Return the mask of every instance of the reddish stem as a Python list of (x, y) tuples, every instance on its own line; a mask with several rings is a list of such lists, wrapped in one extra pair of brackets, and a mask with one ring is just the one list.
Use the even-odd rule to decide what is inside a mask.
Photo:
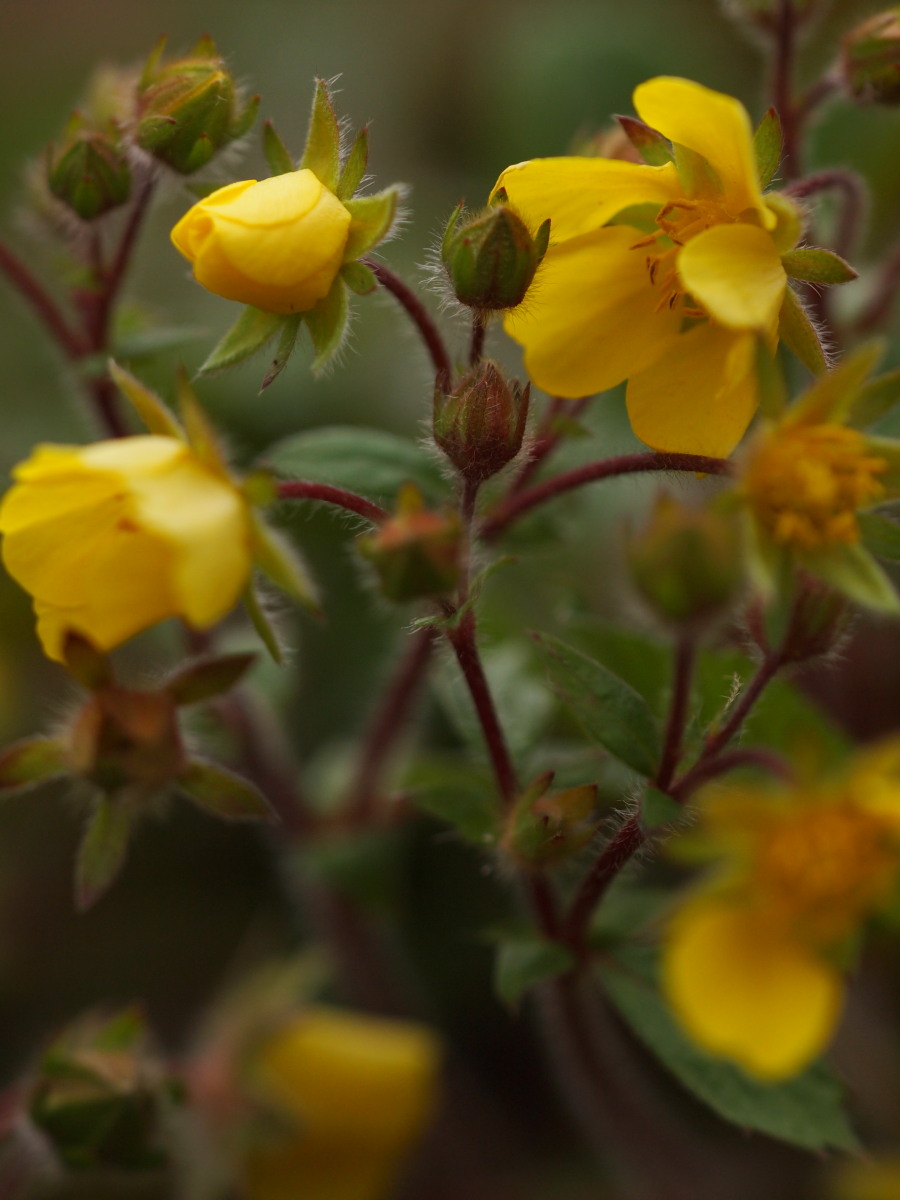
[(676, 650), (672, 697), (667, 720), (662, 754), (654, 785), (664, 792), (668, 789), (680, 760), (682, 743), (688, 712), (696, 646), (693, 637), (686, 634), (679, 639)]
[(628, 474), (667, 471), (673, 471), (719, 475), (730, 475), (734, 465), (727, 460), (699, 455), (657, 452), (647, 452), (619, 456), (590, 463), (553, 477), (514, 495), (509, 496), (481, 523), (481, 536), (486, 539), (495, 538), (512, 522), (537, 505), (587, 483)]
[(11, 284), (27, 302), (65, 354), (71, 360), (76, 361), (90, 352), (90, 348), (80, 335), (69, 327), (67, 320), (53, 299), (29, 269), (4, 241), (0, 241), (0, 268)]
[(476, 310), (473, 314), (469, 358), (470, 367), (476, 366), (483, 356), (486, 330), (486, 320), (484, 314)]
[(449, 355), (439, 330), (418, 297), (411, 288), (382, 263), (372, 259), (363, 259), (364, 263), (371, 269), (376, 278), (399, 302), (415, 324), (429, 353), (440, 386), (449, 390), (452, 378), (452, 367)]
[(345, 489), (334, 487), (330, 485), (304, 481), (283, 481), (278, 484), (278, 494), (280, 499), (315, 500), (331, 504), (361, 516), (373, 523), (377, 524), (387, 519), (389, 515), (387, 511), (376, 503)]
[(587, 934), (593, 912), (609, 886), (632, 856), (644, 843), (647, 836), (641, 824), (639, 817), (636, 813), (622, 825), (595, 861), (582, 882), (571, 905), (566, 925), (566, 941), (582, 952), (587, 942)]
[(793, 94), (793, 76), (795, 41), (795, 16), (791, 0), (780, 0), (775, 20), (775, 54), (773, 66), (772, 92), (773, 104), (781, 120), (783, 140), (783, 153), (782, 168), (786, 179), (795, 179), (801, 173), (801, 163), (799, 153), (799, 131), (798, 113)]
[(835, 168), (814, 173), (799, 180), (784, 189), (785, 194), (799, 198), (808, 197), (827, 190), (838, 190), (843, 193), (844, 203), (833, 240), (834, 251), (843, 257), (847, 257), (852, 251), (859, 230), (863, 222), (867, 200), (865, 186), (859, 176), (849, 170)]

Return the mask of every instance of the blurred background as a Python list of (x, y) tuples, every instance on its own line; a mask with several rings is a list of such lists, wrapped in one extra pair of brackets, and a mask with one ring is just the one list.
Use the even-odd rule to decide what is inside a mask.
[[(357, 127), (371, 121), (370, 168), (378, 187), (402, 179), (409, 187), (409, 222), (383, 256), (398, 273), (422, 287), (433, 312), (441, 306), (428, 266), (448, 215), (459, 199), (480, 206), (502, 167), (521, 159), (565, 152), (576, 138), (603, 129), (612, 113), (630, 113), (632, 87), (655, 74), (684, 75), (739, 96), (757, 119), (767, 106), (762, 55), (713, 0), (254, 0), (0, 0), (0, 222), (23, 257), (31, 253), (18, 208), (24, 168), (55, 138), (98, 64), (139, 64), (163, 32), (178, 54), (207, 32), (294, 153), (302, 148), (314, 76), (336, 81), (338, 111)], [(223, 827), (180, 804), (142, 830), (122, 879), (93, 912), (77, 918), (71, 904), (71, 864), (80, 826), (78, 803), (52, 787), (8, 801), (0, 811), (0, 1072), (9, 1077), (55, 1024), (93, 1002), (140, 999), (169, 1043), (183, 1042), (204, 1002), (245, 963), (290, 942), (293, 932), (267, 833)], [(502, 1147), (484, 1196), (587, 1195), (572, 1132), (547, 1098), (544, 1071), (526, 1032), (490, 999), (490, 950), (479, 932), (504, 913), (506, 902), (473, 854), (423, 819), (390, 846), (393, 895), (378, 899), (415, 966), (423, 1011), (454, 1037), (467, 1080), (474, 1072), (490, 1145), (473, 1151), (480, 1166)], [(382, 675), (406, 620), (376, 600), (348, 550), (352, 531), (333, 516), (303, 509), (290, 523), (322, 580), (328, 616), (325, 624), (289, 626), (292, 666), (280, 674), (262, 663), (254, 678), (288, 725), (293, 750), (322, 784), (341, 772), (347, 741), (364, 721), (373, 685)], [(431, 409), (429, 366), (390, 298), (358, 299), (351, 344), (336, 369), (314, 380), (301, 354), (259, 400), (259, 360), (199, 386), (200, 394), (243, 464), (292, 431), (329, 424), (369, 425), (416, 437)], [(566, 505), (560, 527), (595, 530), (594, 546), (544, 543), (530, 571), (492, 584), (486, 619), (489, 635), (555, 624), (568, 613), (608, 613), (620, 598), (611, 562), (622, 510), (642, 502), (648, 488), (630, 481)], [(38, 441), (85, 441), (96, 435), (81, 410), (73, 379), (17, 296), (0, 280), (0, 469), (4, 473)], [(177, 360), (194, 370), (236, 316), (233, 305), (201, 291), (167, 238), (191, 198), (174, 180), (163, 191), (140, 245), (126, 303), (201, 331), (195, 342), (135, 369), (168, 396)], [(900, 232), (900, 111), (856, 108), (840, 99), (828, 106), (813, 135), (812, 162), (853, 167), (869, 181), (874, 197), (862, 260), (876, 261)], [(27, 598), (5, 578), (0, 583), (0, 737), (4, 741), (54, 725), (73, 706), (73, 688), (38, 653)], [(861, 631), (856, 652), (816, 683), (858, 733), (867, 736), (900, 723), (900, 650), (893, 632)], [(834, 0), (803, 46), (801, 83), (813, 79), (834, 56), (840, 32), (880, 6), (867, 0)], [(257, 126), (240, 149), (213, 164), (208, 178), (222, 182), (266, 174)], [(123, 670), (144, 679), (175, 659), (175, 641), (163, 631), (128, 649)], [(634, 446), (616, 393), (590, 418), (609, 454)], [(535, 1182), (512, 1166), (529, 1138), (545, 1166)], [(422, 717), (437, 740), (453, 741), (447, 720), (423, 703)], [(789, 1197), (796, 1156), (771, 1148)], [(866, 279), (842, 289), (841, 305), (861, 304)], [(461, 354), (467, 331), (447, 317), (451, 345)], [(225, 635), (236, 647), (252, 643), (238, 621)], [(515, 365), (515, 351), (494, 334), (493, 351)], [(596, 442), (571, 453), (596, 458)], [(54, 261), (33, 248), (43, 271)]]

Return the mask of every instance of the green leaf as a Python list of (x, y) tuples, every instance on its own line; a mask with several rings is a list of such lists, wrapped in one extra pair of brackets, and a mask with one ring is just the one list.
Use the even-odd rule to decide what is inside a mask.
[(213, 815), (228, 820), (275, 820), (275, 815), (267, 800), (254, 784), (217, 764), (193, 758), (185, 773), (178, 778), (178, 788), (191, 800), (201, 808)]
[(357, 261), (353, 261), (344, 264), (340, 272), (341, 277), (349, 288), (355, 293), (361, 295), (367, 295), (377, 288), (377, 280), (373, 271), (364, 263)]
[(782, 264), (787, 274), (795, 279), (831, 285), (849, 282), (858, 277), (858, 273), (842, 258), (828, 249), (810, 247), (793, 249), (782, 256)]
[(791, 287), (787, 285), (779, 316), (779, 338), (815, 376), (827, 371), (827, 361), (824, 349), (812, 323), (797, 294)]
[(661, 749), (659, 728), (648, 704), (633, 688), (603, 665), (556, 639), (545, 635), (532, 635), (544, 653), (551, 685), (559, 698), (572, 712), (588, 737), (641, 775), (651, 777), (658, 765)]
[(446, 498), (447, 486), (436, 463), (419, 444), (395, 434), (363, 427), (331, 426), (293, 435), (274, 445), (266, 455), (266, 464), (280, 474), (348, 489), (382, 501), (392, 502), (404, 483), (413, 481), (431, 504)]
[(114, 343), (114, 354), (116, 358), (132, 360), (151, 357), (165, 351), (177, 349), (207, 337), (208, 331), (200, 326), (173, 326), (149, 328), (117, 336)]
[(900, 522), (873, 512), (860, 512), (857, 516), (864, 546), (872, 554), (892, 562), (900, 562)]
[(333, 192), (337, 190), (340, 172), (340, 131), (338, 121), (324, 80), (317, 79), (306, 144), (300, 163), (300, 168), (311, 169), (323, 185)]
[(760, 188), (765, 189), (771, 182), (781, 161), (783, 146), (783, 136), (780, 118), (775, 108), (769, 108), (763, 117), (754, 134), (754, 147)]
[(245, 590), (242, 597), (249, 616), (256, 632), (265, 646), (274, 662), (281, 665), (283, 661), (283, 655), (277, 634), (273, 625), (261, 602), (255, 587), (251, 583)]
[(652, 831), (660, 827), (669, 825), (684, 818), (684, 808), (670, 796), (654, 787), (648, 786), (642, 793), (640, 804), (641, 823), (648, 831)]
[(0, 752), (0, 796), (22, 788), (26, 788), (64, 774), (69, 770), (64, 745), (61, 741), (47, 737), (33, 737), (14, 742)]
[(122, 796), (100, 795), (89, 820), (77, 853), (75, 880), (76, 907), (82, 912), (90, 907), (107, 891), (123, 868), (137, 812), (130, 802)]
[(846, 423), (856, 428), (865, 429), (882, 419), (900, 402), (900, 367), (865, 383), (850, 406), (846, 419)]
[(336, 192), (338, 199), (345, 201), (352, 197), (362, 181), (366, 170), (368, 159), (368, 128), (364, 127), (357, 135), (347, 157), (342, 169)]
[(865, 549), (859, 545), (837, 545), (816, 553), (808, 552), (803, 556), (802, 566), (860, 605), (881, 612), (894, 615), (900, 614), (900, 598), (891, 580)]
[(504, 937), (499, 946), (495, 966), (494, 987), (499, 998), (510, 1007), (515, 1007), (525, 992), (537, 984), (569, 971), (575, 964), (575, 958), (571, 951), (557, 943), (532, 935), (513, 938)]
[(315, 372), (321, 371), (339, 350), (344, 340), (349, 318), (349, 298), (347, 288), (339, 274), (326, 297), (313, 308), (303, 315), (312, 340), (315, 354), (311, 369)]
[(488, 773), (460, 763), (432, 758), (415, 763), (403, 780), (402, 789), (408, 792), (416, 807), (450, 825), (465, 839), (481, 847), (497, 845), (501, 816), (496, 795), (496, 786)]
[(317, 586), (297, 549), (284, 537), (267, 525), (256, 513), (251, 515), (251, 533), (253, 557), (256, 564), (281, 590), (304, 607), (315, 612), (320, 611)]
[(635, 871), (626, 869), (614, 881), (595, 910), (591, 920), (589, 936), (591, 945), (599, 949), (607, 949), (622, 942), (633, 944), (635, 937), (653, 931), (661, 919), (671, 908), (672, 894), (668, 888), (657, 886), (644, 886), (635, 883)]
[(775, 1086), (757, 1082), (726, 1061), (710, 1056), (693, 1044), (681, 1030), (658, 991), (654, 953), (643, 947), (632, 947), (606, 962), (600, 972), (608, 995), (628, 1026), (690, 1092), (727, 1120), (745, 1129), (757, 1131), (811, 1151), (823, 1151), (830, 1148), (849, 1151), (858, 1150), (858, 1142), (843, 1109), (841, 1087), (822, 1064), (789, 1081)]
[(235, 323), (215, 347), (199, 369), (199, 374), (208, 374), (235, 366), (260, 350), (281, 328), (285, 319), (282, 315), (264, 312), (251, 306), (247, 306)]
[(132, 405), (138, 416), (150, 433), (184, 440), (184, 432), (181, 426), (162, 399), (112, 359), (108, 363), (110, 376), (123, 394)]
[(253, 653), (235, 653), (190, 663), (176, 671), (165, 683), (164, 689), (178, 706), (199, 703), (226, 693), (240, 681), (256, 660), (257, 656)]
[(660, 166), (675, 161), (670, 142), (655, 130), (638, 119), (630, 116), (617, 115), (616, 119), (631, 143), (646, 164), (653, 166)]
[(351, 214), (351, 221), (348, 240), (344, 253), (344, 261), (351, 261), (360, 257), (382, 241), (389, 231), (394, 221), (400, 196), (400, 188), (392, 187), (376, 194), (347, 200), (345, 206)]
[(303, 318), (300, 313), (287, 316), (284, 320), (274, 356), (260, 386), (260, 394), (269, 387), (282, 371), (287, 364), (294, 349)]
[(295, 171), (295, 163), (271, 121), (265, 121), (263, 133), (263, 148), (265, 157), (273, 177)]

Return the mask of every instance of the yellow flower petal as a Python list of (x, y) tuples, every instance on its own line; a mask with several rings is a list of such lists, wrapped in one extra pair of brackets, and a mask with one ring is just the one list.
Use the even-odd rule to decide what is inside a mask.
[(828, 964), (810, 954), (803, 945), (785, 939), (759, 914), (711, 898), (696, 901), (677, 915), (672, 925), (663, 963), (663, 986), (677, 1016), (693, 1039), (714, 1054), (734, 1060), (753, 1076), (773, 1082), (803, 1071), (825, 1048), (836, 1025), (841, 1005), (842, 983), (838, 973)]
[(683, 194), (674, 164), (655, 167), (624, 161), (577, 157), (559, 157), (530, 160), (507, 168), (500, 176), (492, 194), (502, 187), (506, 189), (511, 205), (526, 223), (536, 228), (547, 218), (551, 219), (551, 242), (556, 243), (599, 229), (624, 208), (643, 203), (657, 203), (661, 206)]
[(633, 98), (636, 111), (645, 122), (675, 143), (685, 146), (705, 158), (721, 180), (724, 191), (723, 200), (735, 218), (747, 210), (753, 210), (766, 228), (774, 228), (775, 218), (764, 205), (759, 185), (750, 119), (743, 105), (736, 99), (685, 79), (674, 77), (658, 77), (637, 86)]
[(627, 226), (612, 226), (550, 248), (524, 303), (509, 313), (503, 323), (508, 334), (525, 347), (525, 364), (533, 381), (550, 394), (573, 398), (608, 389), (659, 357), (676, 339), (681, 316), (666, 307), (657, 313), (659, 294), (650, 283), (643, 252), (630, 249), (641, 234)]
[(626, 395), (627, 408), (634, 433), (647, 444), (656, 450), (726, 457), (740, 440), (751, 420), (757, 404), (757, 386), (754, 368), (755, 344), (753, 334), (732, 332), (706, 321), (684, 333), (649, 367), (630, 378)]
[(779, 254), (770, 235), (758, 227), (746, 224), (715, 225), (691, 239), (678, 253), (677, 268), (684, 287), (717, 322), (729, 329), (767, 331), (776, 319), (783, 299), (787, 279)]

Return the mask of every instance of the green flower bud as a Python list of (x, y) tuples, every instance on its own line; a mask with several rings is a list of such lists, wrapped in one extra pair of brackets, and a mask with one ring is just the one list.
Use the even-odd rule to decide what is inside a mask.
[(189, 55), (165, 66), (159, 66), (164, 40), (154, 49), (138, 87), (138, 113), (137, 142), (147, 152), (179, 173), (189, 174), (206, 165), (215, 154), (248, 130), (255, 117), (259, 100), (257, 96), (239, 110), (234, 82), (210, 38), (203, 38)]
[(842, 43), (841, 64), (845, 84), (850, 94), (859, 102), (893, 105), (900, 103), (900, 7), (894, 7), (868, 19), (845, 36)]
[(712, 508), (690, 508), (664, 493), (658, 497), (647, 525), (628, 545), (627, 556), (633, 582), (647, 603), (664, 620), (680, 626), (702, 624), (725, 612), (734, 600), (742, 582), (742, 555), (736, 522), (731, 516)]
[(598, 824), (590, 820), (597, 803), (597, 785), (583, 785), (555, 791), (550, 790), (554, 777), (552, 772), (546, 772), (537, 778), (518, 799), (511, 813), (503, 839), (503, 848), (515, 859), (528, 866), (547, 866), (560, 861), (582, 849), (593, 838)]
[(434, 392), (433, 427), (435, 440), (464, 478), (473, 483), (480, 483), (494, 475), (516, 456), (522, 445), (529, 403), (530, 383), (522, 388), (517, 381), (508, 382), (495, 363), (484, 359), (461, 380), (452, 393), (446, 394), (438, 384)]
[(395, 514), (384, 521), (377, 530), (358, 539), (356, 544), (359, 551), (374, 567), (383, 593), (390, 599), (399, 602), (449, 593), (458, 581), (462, 531), (458, 517), (451, 513), (437, 513), (426, 509), (421, 495), (414, 485), (408, 484), (401, 490)]
[(113, 134), (87, 128), (77, 113), (67, 128), (65, 141), (58, 152), (51, 149), (47, 172), (47, 183), (52, 194), (64, 203), (82, 220), (89, 221), (127, 202), (131, 191), (131, 174), (128, 163)]
[(442, 259), (457, 298), (461, 303), (479, 310), (501, 310), (514, 307), (522, 301), (548, 246), (550, 227), (549, 219), (541, 225), (536, 236), (532, 236), (522, 219), (505, 204), (499, 202), (481, 214), (461, 223), (462, 211), (461, 206), (451, 215), (442, 244)]

